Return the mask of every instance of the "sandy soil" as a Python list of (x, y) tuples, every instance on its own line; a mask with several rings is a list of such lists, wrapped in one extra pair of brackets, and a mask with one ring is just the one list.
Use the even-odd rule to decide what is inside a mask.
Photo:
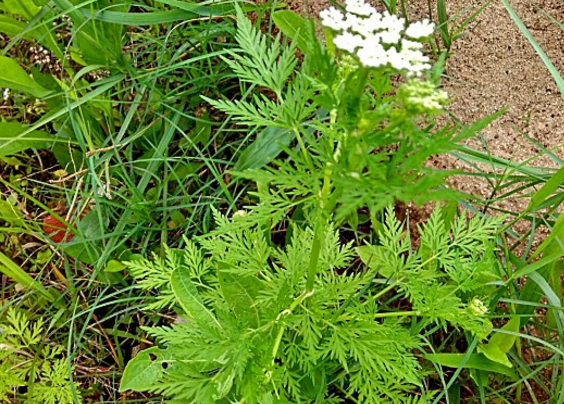
[[(481, 133), (481, 139), (474, 139), (469, 142), (473, 147), (481, 149), (487, 147), (494, 155), (517, 162), (524, 162), (535, 157), (539, 151), (525, 136), (530, 137), (544, 147), (555, 150), (557, 155), (564, 156), (564, 114), (563, 101), (554, 80), (536, 52), (514, 23), (501, 1), (494, 0), (454, 44), (451, 50), (453, 55), (448, 60), (443, 83), (452, 100), (449, 110), (464, 123), (469, 123), (505, 107), (509, 108), (507, 113)], [(560, 28), (527, 0), (509, 0), (512, 6), (560, 73), (564, 76), (564, 29)], [(448, 16), (458, 16), (462, 20), (485, 1), (447, 0)], [(330, 4), (326, 0), (289, 0), (289, 7), (296, 11), (314, 16)], [(486, 196), (491, 192), (486, 184), (466, 178), (453, 179), (457, 188), (478, 195)], [(538, 0), (538, 6), (564, 24), (564, 2), (560, 0)], [(408, 12), (410, 19), (428, 17), (428, 2), (424, 0), (410, 0)], [(462, 167), (463, 163), (450, 158), (443, 158), (435, 163), (445, 168)], [(557, 167), (547, 157), (530, 161), (532, 165)], [(429, 0), (433, 9), (437, 0)]]

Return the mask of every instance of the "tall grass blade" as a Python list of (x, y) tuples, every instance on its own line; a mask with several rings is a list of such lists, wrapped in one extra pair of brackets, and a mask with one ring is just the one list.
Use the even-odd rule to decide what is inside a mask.
[(530, 31), (527, 28), (507, 0), (501, 0), (513, 20), (521, 32), (527, 39), (533, 47), (549, 71), (556, 83), (564, 100), (564, 80), (550, 60), (542, 48), (534, 38)]

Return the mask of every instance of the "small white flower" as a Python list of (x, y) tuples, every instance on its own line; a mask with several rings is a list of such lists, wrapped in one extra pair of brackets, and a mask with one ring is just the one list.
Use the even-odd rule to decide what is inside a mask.
[(3, 98), (3, 100), (6, 101), (9, 99), (11, 94), (10, 89), (4, 89), (3, 94), (2, 92)]
[(399, 17), (395, 15), (391, 15), (386, 10), (382, 15), (382, 23), (385, 28), (389, 30), (400, 31), (404, 29), (405, 23), (405, 19)]
[(363, 0), (345, 0), (345, 14), (333, 7), (320, 13), (322, 25), (333, 30), (337, 33), (333, 41), (335, 46), (339, 49), (357, 57), (362, 65), (375, 68), (389, 66), (396, 70), (404, 72), (407, 76), (419, 75), (425, 70), (430, 69), (429, 58), (422, 53), (423, 45), (416, 41), (433, 33), (434, 25), (427, 20), (413, 23), (406, 28), (406, 20), (402, 18), (387, 12), (380, 13), (373, 7)]
[(434, 31), (434, 24), (425, 19), (425, 20), (415, 22), (409, 25), (405, 33), (409, 38), (419, 39), (427, 37), (431, 35)]
[(404, 49), (411, 50), (420, 50), (423, 48), (423, 44), (422, 44), (419, 42), (409, 40), (404, 38), (401, 42), (401, 47), (403, 51)]
[(330, 7), (329, 9), (325, 10), (320, 13), (321, 24), (336, 31), (340, 31), (349, 28), (349, 24), (345, 21), (345, 17), (342, 12), (338, 10), (334, 7)]
[(369, 16), (377, 11), (369, 4), (368, 4), (363, 0), (346, 0), (345, 3), (347, 12), (363, 16)]
[(400, 31), (396, 30), (386, 30), (388, 31), (383, 31), (379, 33), (381, 42), (385, 44), (389, 44), (391, 45), (396, 44), (400, 41), (401, 37), (401, 35)]
[(372, 46), (367, 46), (360, 49), (357, 53), (359, 60), (364, 66), (371, 67), (375, 68), (385, 66), (389, 61), (388, 54), (384, 48), (380, 43), (376, 43)]
[(353, 34), (348, 32), (344, 32), (334, 38), (334, 42), (335, 46), (350, 53), (354, 53), (357, 48), (363, 47), (364, 43), (364, 39), (359, 35)]

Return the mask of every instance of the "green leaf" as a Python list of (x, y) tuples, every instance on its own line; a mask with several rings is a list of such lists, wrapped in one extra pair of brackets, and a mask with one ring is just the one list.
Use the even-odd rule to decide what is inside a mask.
[(17, 226), (21, 226), (23, 223), (23, 215), (21, 211), (15, 208), (12, 204), (7, 201), (0, 199), (0, 220), (4, 221), (12, 225)]
[(62, 248), (65, 253), (74, 258), (84, 263), (92, 265), (96, 263), (102, 254), (99, 240), (103, 237), (103, 230), (97, 212), (94, 210), (90, 210), (76, 225), (77, 234), (75, 234), (69, 242), (65, 243)]
[(503, 374), (510, 377), (515, 380), (519, 377), (508, 367), (493, 361), (492, 361), (482, 354), (472, 354), (466, 359), (467, 354), (444, 353), (446, 354), (432, 354), (424, 355), (425, 358), (444, 367), (457, 368), (476, 369)]
[(357, 253), (362, 262), (369, 267), (372, 267), (372, 263), (373, 251), (374, 246), (370, 245), (364, 245), (366, 246), (362, 246), (356, 247), (356, 249)]
[(99, 21), (121, 25), (134, 26), (139, 26), (170, 23), (180, 21), (184, 21), (197, 18), (199, 15), (190, 12), (179, 10), (140, 13), (120, 12), (103, 10), (105, 11), (96, 10), (90, 11), (82, 10), (82, 13), (87, 17)]
[[(16, 122), (0, 122), (0, 156), (6, 156), (15, 154), (30, 148), (46, 149), (50, 147), (55, 139), (54, 137), (42, 131), (34, 131), (27, 133), (28, 127)], [(20, 134), (25, 133), (24, 136)], [(0, 83), (2, 80), (0, 77)]]
[(0, 71), (3, 73), (0, 76), (0, 87), (24, 92), (38, 98), (43, 98), (51, 92), (44, 88), (31, 78), (17, 62), (8, 57), (0, 56)]
[(311, 34), (311, 22), (307, 19), (290, 10), (283, 10), (272, 13), (272, 18), (275, 24), (280, 30), (284, 34), (295, 41), (297, 46), (303, 53), (307, 53), (308, 49), (308, 42), (316, 40)]
[(479, 353), (483, 354), (490, 360), (498, 363), (508, 367), (513, 367), (509, 360), (505, 352), (502, 351), (497, 345), (493, 344), (482, 344), (484, 345), (479, 345), (477, 349)]
[[(561, 212), (558, 218), (555, 223), (552, 227), (551, 232), (548, 237), (546, 237), (539, 247), (535, 250), (530, 259), (531, 261), (546, 250), (551, 250), (550, 256), (553, 256), (552, 251), (562, 252), (561, 244), (564, 239), (564, 213)], [(559, 248), (553, 248), (555, 247), (554, 243), (556, 243)], [(542, 255), (547, 256), (547, 253)], [(516, 277), (512, 277), (513, 279)]]
[(551, 195), (559, 189), (564, 182), (564, 165), (533, 195), (527, 208), (527, 212), (533, 210), (537, 208)]
[(152, 359), (152, 355), (162, 352), (157, 348), (150, 348), (141, 352), (128, 363), (123, 374), (119, 390), (121, 393), (127, 390), (138, 391), (136, 392), (146, 391), (158, 381), (162, 376), (164, 372), (162, 365), (159, 361)]
[(14, 37), (21, 33), (26, 27), (26, 24), (20, 21), (18, 21), (8, 16), (4, 15), (0, 15), (0, 32), (7, 34), (9, 36)]
[(523, 267), (514, 272), (507, 282), (517, 279), (523, 276), (529, 275), (532, 273), (538, 272), (540, 270), (556, 261), (559, 261), (562, 256), (562, 252), (558, 252), (542, 258), (530, 264)]
[(33, 19), (41, 10), (41, 7), (36, 6), (32, 0), (3, 0), (4, 5), (9, 13), (18, 15), (24, 18), (29, 21)]
[(450, 49), (452, 43), (452, 39), (448, 29), (448, 24), (449, 20), (445, 0), (438, 0), (437, 5), (437, 12), (439, 23), (438, 30), (440, 31), (443, 41), (443, 43), (446, 49)]
[(126, 269), (126, 267), (122, 262), (115, 260), (110, 260), (107, 264), (106, 269), (105, 267), (105, 272), (109, 272), (111, 273), (116, 272), (120, 272)]
[(242, 152), (239, 159), (235, 165), (233, 170), (240, 171), (248, 169), (256, 169), (261, 168), (268, 164), (282, 152), (283, 146), (287, 146), (294, 140), (295, 136), (294, 132), (286, 128), (268, 127), (257, 136), (257, 139)]
[(48, 290), (44, 288), (40, 280), (36, 280), (34, 279), (18, 265), (0, 251), (0, 272), (27, 288), (36, 291), (44, 298), (51, 303), (56, 302), (56, 306), (60, 308), (64, 307), (61, 300), (59, 300), (60, 296), (56, 290), (52, 289)]
[(486, 128), (487, 126), (498, 118), (505, 113), (507, 109), (503, 108), (495, 113), (490, 115), (475, 122), (467, 126), (464, 126), (460, 132), (456, 137), (456, 140), (459, 141), (466, 139), (472, 136)]
[(171, 276), (171, 288), (178, 302), (189, 317), (191, 319), (201, 324), (207, 324), (211, 322), (218, 324), (217, 320), (214, 315), (204, 304), (199, 295), (196, 287), (190, 278), (190, 273), (189, 269), (183, 266), (181, 266), (174, 270)]
[(385, 253), (388, 251), (384, 246), (365, 245), (365, 246), (356, 247), (356, 251), (361, 261), (371, 269), (376, 271), (375, 274), (378, 274), (386, 278), (397, 278), (397, 275), (394, 274), (390, 266), (385, 267), (379, 264), (381, 261), (374, 258), (375, 254), (377, 254), (379, 250)]
[[(498, 347), (501, 352), (507, 353), (511, 349), (515, 342), (517, 337), (516, 335), (507, 334), (505, 333), (496, 332), (491, 338), (488, 343), (488, 345), (494, 345)], [(520, 320), (519, 316), (515, 316), (506, 324), (500, 329), (503, 331), (509, 331), (514, 333), (518, 333), (520, 325)]]
[(221, 262), (218, 267), (218, 278), (223, 296), (225, 300), (236, 316), (243, 324), (253, 328), (258, 328), (260, 325), (260, 315), (256, 305), (256, 298), (261, 288), (261, 283), (255, 276), (241, 276), (224, 270), (229, 266)]

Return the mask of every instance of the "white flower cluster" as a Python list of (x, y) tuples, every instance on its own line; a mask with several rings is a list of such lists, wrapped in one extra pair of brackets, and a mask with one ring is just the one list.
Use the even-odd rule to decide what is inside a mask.
[(333, 7), (321, 12), (320, 17), (322, 25), (339, 33), (334, 38), (335, 47), (357, 56), (361, 64), (367, 67), (380, 67), (389, 66), (399, 71), (406, 71), (408, 75), (420, 75), (422, 71), (430, 69), (429, 58), (422, 53), (423, 44), (417, 41), (432, 35), (435, 25), (427, 20), (412, 23), (406, 27), (406, 20), (387, 12), (381, 13), (363, 0), (345, 0), (345, 14)]
[(11, 96), (11, 92), (10, 89), (4, 89), (2, 93), (2, 95), (3, 101), (7, 101), (9, 100)]

